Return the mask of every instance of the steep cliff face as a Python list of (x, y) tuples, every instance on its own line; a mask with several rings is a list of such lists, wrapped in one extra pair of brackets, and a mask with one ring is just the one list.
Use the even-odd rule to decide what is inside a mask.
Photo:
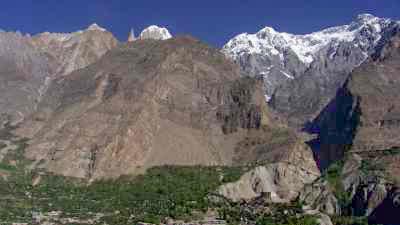
[[(93, 179), (104, 177), (113, 177), (130, 173), (137, 173), (152, 166), (169, 164), (178, 165), (231, 165), (238, 154), (254, 154), (263, 155), (269, 152), (234, 152), (235, 147), (248, 136), (252, 136), (252, 131), (256, 133), (265, 132), (260, 127), (268, 127), (272, 130), (276, 129), (266, 108), (260, 82), (249, 78), (240, 78), (239, 68), (227, 59), (219, 52), (189, 37), (182, 37), (164, 41), (140, 40), (120, 46), (105, 55), (102, 59), (88, 67), (54, 81), (40, 105), (37, 113), (18, 131), (33, 137), (26, 156), (36, 161), (36, 167), (44, 167), (53, 172), (69, 176)], [(285, 143), (289, 148), (292, 143)]]
[(343, 87), (338, 90), (336, 95), (330, 103), (324, 108), (319, 116), (312, 122), (306, 124), (304, 131), (317, 135), (317, 138), (309, 141), (307, 143), (313, 150), (315, 159), (322, 170), (324, 170), (333, 162), (343, 159), (346, 149), (347, 151), (353, 142), (356, 130), (359, 125), (360, 116), (359, 99), (350, 92), (346, 87), (348, 83), (346, 82)]
[(387, 41), (368, 63), (356, 70), (354, 72), (349, 83), (349, 90), (360, 99), (360, 124), (355, 136), (352, 151), (384, 150), (400, 146), (400, 140), (397, 135), (400, 130), (400, 96), (398, 92), (400, 85), (400, 28), (392, 30), (393, 36), (389, 36)]

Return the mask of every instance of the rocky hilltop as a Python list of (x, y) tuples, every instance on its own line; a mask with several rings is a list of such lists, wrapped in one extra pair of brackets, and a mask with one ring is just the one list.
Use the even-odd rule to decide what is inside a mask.
[(35, 48), (40, 52), (42, 52), (47, 55), (50, 59), (54, 61), (55, 71), (56, 75), (66, 75), (78, 69), (83, 68), (96, 61), (108, 51), (116, 46), (118, 42), (112, 34), (103, 28), (102, 28), (96, 24), (91, 24), (86, 30), (69, 33), (51, 33), (47, 32), (36, 35), (32, 37), (32, 42)]
[(47, 32), (33, 36), (10, 32), (0, 32), (0, 59), (2, 66), (0, 89), (3, 93), (0, 99), (0, 107), (1, 123), (11, 122), (15, 123), (21, 121), (36, 109), (37, 104), (45, 93), (48, 86), (55, 77), (66, 75), (73, 71), (84, 67), (98, 60), (107, 51), (116, 46), (117, 41), (112, 34), (96, 25), (92, 25), (87, 30), (69, 33), (60, 34)]

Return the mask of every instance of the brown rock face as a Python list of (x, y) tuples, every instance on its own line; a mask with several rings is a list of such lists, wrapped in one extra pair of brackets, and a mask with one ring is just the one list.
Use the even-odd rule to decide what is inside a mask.
[(28, 114), (34, 111), (36, 104), (42, 93), (42, 86), (45, 82), (46, 77), (52, 73), (51, 69), (51, 64), (45, 55), (35, 50), (31, 43), (31, 39), (18, 33), (6, 32), (0, 32), (0, 112), (0, 128), (2, 127), (3, 123), (20, 121)]
[(306, 170), (294, 165), (287, 163), (275, 163), (271, 164), (268, 164), (264, 166), (257, 167), (243, 175), (238, 181), (231, 183), (225, 184), (219, 187), (216, 193), (236, 202), (243, 200), (252, 200), (265, 194), (270, 195), (265, 201), (275, 203), (289, 202), (294, 200), (298, 197), (299, 193), (303, 188), (305, 184), (309, 184), (319, 177), (320, 173), (313, 173), (309, 170)]
[(349, 88), (352, 94), (359, 99), (360, 117), (360, 123), (355, 136), (352, 151), (383, 150), (400, 146), (400, 139), (399, 135), (400, 129), (400, 96), (399, 92), (400, 84), (400, 33), (391, 38), (389, 42), (385, 45), (379, 54), (374, 58), (354, 72), (349, 83)]
[(37, 50), (44, 53), (53, 63), (53, 69), (55, 70), (55, 74), (60, 75), (66, 75), (78, 69), (83, 68), (96, 61), (108, 51), (116, 46), (118, 42), (112, 34), (96, 25), (92, 25), (87, 30), (74, 32), (75, 33), (43, 33), (36, 35), (32, 38), (32, 44)]
[(5, 32), (0, 32), (0, 90), (2, 94), (0, 97), (0, 127), (7, 122), (16, 123), (21, 121), (35, 111), (38, 103), (45, 94), (48, 87), (54, 77), (65, 75), (73, 71), (87, 66), (96, 61), (109, 50), (117, 45), (117, 41), (112, 34), (99, 27), (95, 27), (91, 26), (89, 29), (72, 33), (56, 34), (58, 33), (44, 33), (33, 36), (23, 36), (19, 33)]
[[(48, 89), (48, 93), (39, 106), (39, 111), (18, 131), (32, 137), (31, 144), (27, 151), (27, 156), (36, 161), (35, 167), (44, 167), (53, 172), (69, 176), (93, 179), (104, 177), (114, 177), (124, 174), (141, 172), (151, 166), (171, 164), (176, 165), (231, 165), (238, 154), (265, 155), (269, 151), (251, 152), (235, 151), (235, 147), (247, 137), (252, 137), (252, 132), (274, 132), (277, 128), (271, 122), (264, 101), (261, 82), (247, 78), (240, 78), (239, 68), (224, 57), (219, 51), (210, 48), (189, 36), (163, 41), (143, 40), (119, 46), (105, 55), (102, 59), (88, 67), (56, 80)], [(260, 131), (261, 126), (269, 128), (264, 131)], [(287, 142), (288, 149), (295, 144)], [(283, 140), (279, 146), (285, 145)]]

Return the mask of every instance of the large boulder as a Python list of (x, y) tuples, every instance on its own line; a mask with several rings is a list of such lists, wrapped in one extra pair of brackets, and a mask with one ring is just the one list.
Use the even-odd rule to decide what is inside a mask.
[(238, 181), (226, 184), (218, 188), (217, 193), (233, 201), (251, 200), (261, 196), (268, 196), (263, 199), (269, 202), (276, 203), (289, 202), (295, 200), (306, 183), (307, 184), (311, 183), (320, 175), (317, 173), (313, 173), (312, 171), (306, 170), (288, 163), (276, 163), (258, 167), (257, 167), (243, 175)]
[(329, 215), (341, 215), (341, 207), (338, 200), (335, 195), (327, 181), (323, 179), (319, 179), (314, 182), (310, 184), (305, 185), (304, 189), (300, 193), (299, 200), (304, 204), (314, 209)]

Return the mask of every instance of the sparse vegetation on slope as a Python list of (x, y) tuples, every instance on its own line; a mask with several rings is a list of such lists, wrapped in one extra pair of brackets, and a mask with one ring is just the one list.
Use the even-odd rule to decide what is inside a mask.
[(339, 160), (331, 165), (325, 172), (322, 177), (327, 180), (331, 186), (335, 195), (339, 201), (341, 208), (345, 208), (348, 207), (351, 202), (351, 199), (350, 194), (345, 191), (342, 182), (342, 178), (341, 176), (344, 164), (344, 160)]

